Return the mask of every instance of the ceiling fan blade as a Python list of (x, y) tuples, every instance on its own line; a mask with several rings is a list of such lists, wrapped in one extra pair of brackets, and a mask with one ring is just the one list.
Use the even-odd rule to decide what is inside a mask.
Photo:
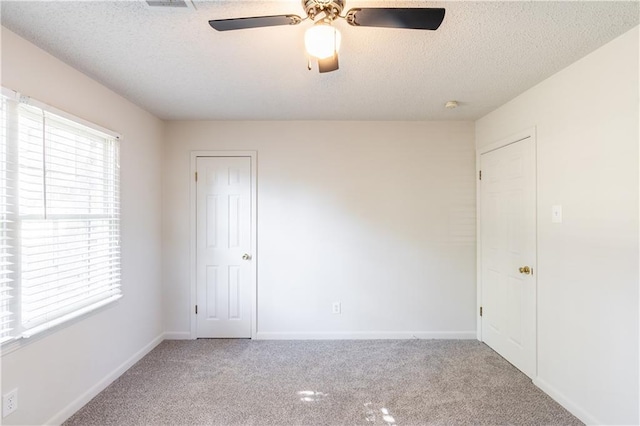
[(445, 8), (353, 8), (347, 13), (346, 19), (349, 24), (355, 26), (398, 28), (410, 29), (437, 30), (445, 17)]
[(337, 51), (333, 56), (323, 59), (318, 59), (318, 65), (320, 73), (325, 73), (337, 70), (339, 69), (338, 56)]
[(209, 20), (210, 26), (218, 31), (223, 31), (243, 29), (263, 27), (286, 25), (296, 25), (303, 21), (298, 15), (275, 15), (273, 16), (252, 17), (215, 20)]

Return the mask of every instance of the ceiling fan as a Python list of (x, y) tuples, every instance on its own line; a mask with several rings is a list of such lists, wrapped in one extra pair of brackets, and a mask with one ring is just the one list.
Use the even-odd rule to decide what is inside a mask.
[(344, 19), (352, 26), (396, 28), (428, 30), (437, 30), (445, 16), (445, 8), (358, 8), (350, 9), (345, 15), (341, 15), (344, 9), (345, 0), (302, 0), (302, 5), (307, 16), (304, 19), (294, 14), (210, 20), (209, 25), (216, 30), (223, 31), (283, 25), (296, 25), (309, 19), (315, 23), (305, 32), (305, 44), (308, 54), (318, 59), (319, 72), (323, 73), (338, 70), (338, 51), (340, 46), (341, 36), (338, 30), (332, 26), (333, 21), (339, 18)]

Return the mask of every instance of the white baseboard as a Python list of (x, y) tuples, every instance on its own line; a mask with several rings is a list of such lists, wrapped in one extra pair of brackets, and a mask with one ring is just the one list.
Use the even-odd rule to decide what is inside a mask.
[(365, 340), (400, 339), (400, 340), (409, 339), (477, 339), (476, 330), (471, 331), (432, 332), (332, 332), (256, 332), (256, 340)]
[(164, 334), (159, 335), (106, 376), (87, 391), (47, 421), (45, 425), (60, 425), (107, 387), (127, 370), (146, 355), (164, 340)]
[(601, 425), (605, 423), (599, 421), (590, 414), (584, 409), (576, 404), (548, 383), (539, 378), (533, 379), (533, 383), (572, 414), (587, 425)]
[(191, 333), (189, 332), (183, 332), (172, 331), (168, 332), (164, 332), (164, 340), (191, 340)]

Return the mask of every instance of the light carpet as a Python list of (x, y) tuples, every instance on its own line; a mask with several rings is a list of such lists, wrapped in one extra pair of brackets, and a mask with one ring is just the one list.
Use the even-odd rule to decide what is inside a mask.
[(69, 419), (64, 425), (131, 425), (135, 424), (210, 425), (454, 425), (458, 424), (523, 425), (581, 425), (580, 421), (532, 384), (531, 380), (484, 344), (476, 341), (455, 340), (294, 341), (207, 340), (167, 341), (162, 343)]

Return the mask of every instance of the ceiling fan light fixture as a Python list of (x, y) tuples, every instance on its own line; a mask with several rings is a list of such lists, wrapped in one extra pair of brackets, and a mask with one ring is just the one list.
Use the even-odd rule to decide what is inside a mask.
[(332, 57), (339, 51), (341, 40), (341, 33), (329, 23), (325, 21), (319, 21), (305, 32), (305, 46), (308, 54), (316, 58), (321, 59)]
[[(319, 73), (325, 73), (335, 71), (339, 69), (338, 53), (341, 42), (341, 33), (331, 25), (335, 20), (344, 19), (351, 27), (367, 27), (390, 28), (425, 30), (437, 30), (444, 18), (445, 9), (424, 7), (410, 8), (386, 7), (363, 7), (350, 9), (346, 15), (342, 15), (346, 0), (301, 0), (306, 17), (302, 18), (297, 15), (273, 15), (209, 20), (209, 26), (218, 31), (225, 31), (265, 27), (292, 25), (296, 25), (308, 20), (316, 23), (305, 32), (305, 46), (309, 56), (317, 59)], [(150, 1), (188, 1), (186, 0), (146, 0)], [(309, 60), (307, 69), (311, 70), (311, 65)]]

